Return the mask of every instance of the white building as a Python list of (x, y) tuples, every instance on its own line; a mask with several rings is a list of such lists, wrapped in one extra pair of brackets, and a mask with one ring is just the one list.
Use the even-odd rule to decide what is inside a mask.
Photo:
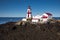
[(41, 15), (33, 16), (32, 21), (33, 22), (39, 22), (44, 23), (48, 22), (49, 19), (52, 19), (52, 14), (50, 13), (44, 13), (44, 14), (40, 16)]
[(51, 18), (52, 20), (52, 14), (50, 13), (44, 13), (41, 18), (42, 18), (42, 22), (45, 23), (49, 21)]
[(39, 16), (41, 15), (35, 15), (37, 16), (33, 16), (32, 21), (33, 22), (39, 22), (41, 17)]
[(27, 10), (27, 13), (26, 18), (23, 18), (22, 21), (28, 21), (26, 20), (32, 18), (31, 22), (37, 22), (44, 23), (48, 22), (49, 19), (52, 19), (52, 14), (50, 13), (45, 13), (40, 16), (41, 15), (32, 16), (30, 5)]

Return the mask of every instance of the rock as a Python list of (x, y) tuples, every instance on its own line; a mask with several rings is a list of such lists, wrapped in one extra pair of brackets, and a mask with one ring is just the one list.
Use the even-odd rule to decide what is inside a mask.
[(19, 25), (23, 22), (21, 21), (19, 21), (15, 23), (15, 25)]
[(26, 22), (24, 21), (19, 21), (14, 24), (16, 25), (25, 25)]
[(60, 35), (60, 32), (58, 32), (57, 35)]
[(59, 24), (60, 22), (51, 23), (47, 24), (32, 24), (28, 22), (24, 22), (18, 21), (20, 22), (11, 22), (4, 24), (0, 25), (0, 40), (60, 40), (60, 25)]

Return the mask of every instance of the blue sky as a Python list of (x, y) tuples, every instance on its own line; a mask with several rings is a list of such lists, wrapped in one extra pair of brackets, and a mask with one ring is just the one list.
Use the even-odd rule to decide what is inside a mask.
[(0, 0), (0, 17), (25, 17), (26, 15), (28, 6), (30, 5), (32, 10), (32, 15), (37, 15), (37, 14), (41, 15), (45, 12), (49, 12), (53, 14), (53, 17), (60, 17), (60, 0)]

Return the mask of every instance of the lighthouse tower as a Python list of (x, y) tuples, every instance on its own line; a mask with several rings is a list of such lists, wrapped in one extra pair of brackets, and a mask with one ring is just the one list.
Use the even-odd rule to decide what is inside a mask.
[(28, 6), (26, 18), (28, 20), (32, 20), (32, 14), (30, 6)]

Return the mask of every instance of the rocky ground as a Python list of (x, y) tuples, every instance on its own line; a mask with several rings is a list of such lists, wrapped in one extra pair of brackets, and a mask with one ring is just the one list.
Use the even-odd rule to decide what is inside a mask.
[(10, 22), (5, 24), (1, 24), (0, 27), (0, 40), (60, 40), (60, 22), (58, 21), (55, 22), (54, 20), (53, 23), (41, 24), (32, 24), (28, 22), (26, 22), (23, 26), (21, 22), (20, 25), (15, 25), (16, 22)]

